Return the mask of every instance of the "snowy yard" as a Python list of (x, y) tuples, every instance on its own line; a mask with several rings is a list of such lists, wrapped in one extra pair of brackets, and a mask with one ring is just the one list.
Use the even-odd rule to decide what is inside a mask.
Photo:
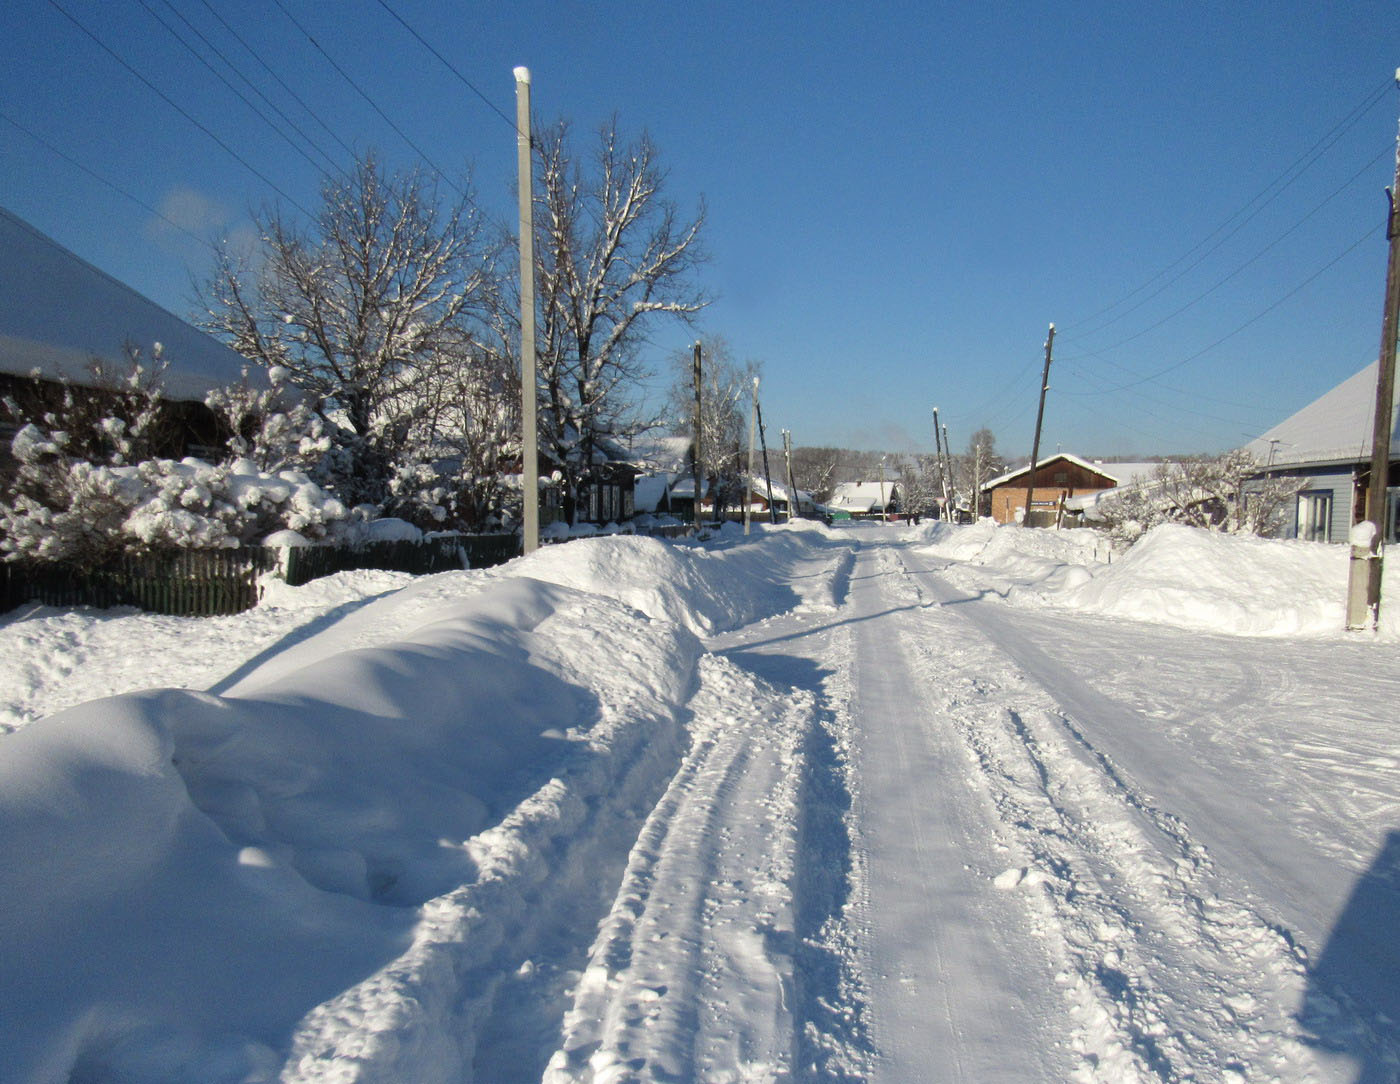
[(20, 610), (0, 620), (0, 1081), (187, 1082), (1047, 1081), (1394, 1082), (1400, 1075), (1400, 571), (1392, 558), (1379, 634), (1341, 632), (1346, 549), (1159, 529), (1117, 560), (1087, 531), (793, 525), (693, 544), (620, 537), (574, 541), (497, 569), (418, 578), (368, 571), (271, 591), (255, 611), (201, 621), (119, 612)]

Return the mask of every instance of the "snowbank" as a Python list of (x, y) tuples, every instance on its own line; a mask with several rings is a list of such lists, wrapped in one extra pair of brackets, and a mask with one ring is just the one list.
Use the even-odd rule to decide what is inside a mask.
[[(604, 915), (599, 887), (620, 880), (639, 814), (655, 802), (681, 761), (702, 648), (692, 632), (723, 628), (831, 597), (830, 581), (850, 552), (823, 533), (780, 529), (747, 537), (727, 533), (707, 548), (626, 536), (573, 542), (491, 570), (412, 578), (392, 573), (346, 573), (298, 589), (275, 584), (255, 611), (209, 623), (139, 614), (35, 614), (0, 627), (0, 656), (44, 655), (80, 630), (68, 675), (109, 656), (97, 641), (121, 642), (150, 685), (177, 675), (206, 690), (168, 689), (108, 696), (29, 723), (46, 699), (33, 690), (23, 728), (0, 738), (0, 894), (15, 905), (0, 913), (0, 965), (7, 1008), (0, 1018), (5, 1078), (232, 1082), (462, 1079), (500, 987), (528, 962), (540, 914), (591, 929)], [(97, 666), (74, 687), (93, 694), (105, 674), (119, 688), (143, 683)], [(199, 640), (202, 659), (174, 665), (175, 645)], [(799, 564), (826, 588), (783, 586)], [(156, 649), (130, 653), (133, 640)]]
[(1221, 534), (1178, 525), (1163, 525), (1149, 532), (1118, 561), (1100, 571), (1092, 580), (1063, 591), (1056, 601), (1073, 608), (1190, 628), (1240, 634), (1277, 636), (1337, 634), (1343, 629), (1348, 550), (1342, 546)]
[[(1266, 636), (1343, 636), (1348, 547), (1230, 535), (1170, 524), (1153, 529), (1122, 555), (1111, 560), (1106, 540), (1090, 530), (1056, 531), (984, 524), (965, 527), (938, 525), (918, 529), (923, 550), (950, 560), (942, 574), (967, 589), (991, 591), (1019, 605), (1049, 605), (1224, 634)], [(1383, 597), (1394, 601), (1382, 610), (1381, 639), (1400, 639), (1400, 569), (1393, 560), (1387, 569)]]

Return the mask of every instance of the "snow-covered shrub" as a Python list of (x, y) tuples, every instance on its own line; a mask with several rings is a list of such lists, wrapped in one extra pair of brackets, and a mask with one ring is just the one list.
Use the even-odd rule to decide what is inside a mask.
[(340, 537), (358, 518), (301, 472), (263, 473), (250, 459), (217, 466), (195, 459), (151, 459), (134, 466), (95, 464), (65, 455), (62, 445), (30, 424), (18, 432), (11, 446), (20, 467), (11, 498), (0, 503), (0, 550), (6, 559), (63, 562), (86, 568), (97, 565), (117, 555), (169, 548), (226, 548), (257, 541), (276, 530), (290, 529), (311, 540)]
[(252, 388), (246, 378), (239, 387), (214, 389), (206, 398), (205, 404), (222, 418), (233, 435), (228, 444), (231, 455), (252, 461), (263, 471), (301, 470), (312, 474), (319, 470), (333, 444), (323, 420), (310, 407), (305, 398), (287, 383), (288, 372), (278, 366), (269, 370), (270, 389)]
[(1279, 510), (1292, 502), (1303, 483), (1295, 479), (1259, 477), (1264, 468), (1247, 451), (1237, 450), (1213, 457), (1193, 457), (1176, 464), (1162, 463), (1149, 481), (1117, 491), (1110, 491), (1100, 496), (1095, 514), (1117, 544), (1129, 545), (1152, 528), (1168, 522), (1228, 533), (1261, 534), (1271, 526)]

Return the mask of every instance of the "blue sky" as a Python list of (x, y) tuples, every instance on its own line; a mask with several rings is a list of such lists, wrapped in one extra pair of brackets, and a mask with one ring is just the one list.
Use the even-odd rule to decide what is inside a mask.
[[(568, 117), (583, 134), (615, 114), (625, 133), (650, 132), (669, 171), (669, 193), (683, 209), (708, 204), (706, 287), (719, 298), (702, 317), (702, 331), (723, 335), (739, 356), (764, 362), (764, 420), (803, 443), (917, 451), (929, 446), (934, 405), (958, 450), (985, 424), (1006, 454), (1029, 452), (1047, 324), (1058, 325), (1042, 448), (1095, 456), (1218, 451), (1244, 443), (1374, 359), (1379, 341), (1385, 256), (1383, 192), (1394, 172), (1400, 25), (1394, 1), (1302, 2), (821, 4), (580, 2), (453, 3), (385, 0), (505, 114), (514, 116), (514, 65), (530, 66), (538, 118)], [(276, 200), (314, 207), (320, 179), (310, 162), (248, 110), (155, 17), (188, 33), (182, 15), (333, 155), (345, 153), (214, 17), (204, 0), (55, 0), (85, 28), (256, 169), (257, 177), (92, 40), (48, 0), (17, 0), (0, 47), (0, 204), (180, 315), (193, 311), (190, 283), (210, 270), (201, 246), (92, 174), (202, 235), (246, 229), (248, 209)], [(487, 207), (510, 215), (516, 153), (511, 125), (438, 62), (376, 0), (280, 1), (435, 165), (470, 172)], [(417, 155), (332, 68), (273, 0), (210, 0), (225, 21), (347, 146), (379, 148), (392, 165), (410, 165)], [(694, 334), (675, 327), (656, 334), (652, 352), (658, 371)]]

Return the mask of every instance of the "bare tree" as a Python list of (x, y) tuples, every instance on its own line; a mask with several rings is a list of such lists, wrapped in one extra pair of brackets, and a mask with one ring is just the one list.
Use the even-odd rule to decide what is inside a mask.
[(639, 387), (649, 374), (639, 355), (650, 327), (658, 317), (689, 321), (708, 301), (691, 276), (703, 257), (698, 238), (705, 218), (703, 204), (693, 219), (682, 220), (673, 204), (662, 197), (665, 175), (658, 165), (656, 149), (645, 135), (631, 144), (621, 142), (614, 120), (602, 129), (592, 157), (585, 163), (571, 143), (569, 126), (562, 121), (537, 137), (536, 246), (540, 331), (537, 349), (542, 444), (564, 476), (566, 513), (571, 520), (579, 487), (601, 443), (626, 440), (653, 424), (638, 416)]
[(981, 486), (991, 479), (1005, 472), (1008, 466), (996, 447), (996, 437), (990, 429), (983, 427), (972, 433), (965, 454), (951, 457), (955, 487), (959, 493), (966, 493), (974, 495), (968, 504), (976, 518), (983, 514)]
[(311, 224), (291, 222), (275, 209), (257, 216), (261, 245), (254, 262), (223, 250), (215, 275), (202, 292), (207, 327), (256, 364), (290, 372), (292, 381), (309, 395), (331, 431), (341, 458), (336, 481), (350, 500), (393, 504), (393, 480), (421, 441), (435, 395), (432, 385), (449, 365), (469, 365), (476, 354), (462, 345), (473, 340), (497, 293), (499, 241), (491, 239), (469, 193), (453, 204), (444, 206), (430, 177), (420, 170), (387, 176), (372, 152), (323, 184), (321, 209)]
[(842, 481), (841, 473), (845, 467), (846, 458), (850, 454), (843, 449), (832, 447), (804, 446), (794, 448), (792, 454), (792, 466), (795, 486), (800, 490), (810, 493), (815, 501), (823, 503), (829, 500), (836, 485)]
[[(722, 517), (725, 508), (740, 504), (744, 487), (749, 409), (754, 379), (761, 375), (761, 364), (753, 360), (737, 363), (728, 342), (719, 335), (702, 338), (701, 427), (701, 474), (714, 498), (716, 518)], [(694, 438), (695, 401), (691, 350), (673, 355), (675, 377), (669, 392), (668, 411), (675, 434)]]

